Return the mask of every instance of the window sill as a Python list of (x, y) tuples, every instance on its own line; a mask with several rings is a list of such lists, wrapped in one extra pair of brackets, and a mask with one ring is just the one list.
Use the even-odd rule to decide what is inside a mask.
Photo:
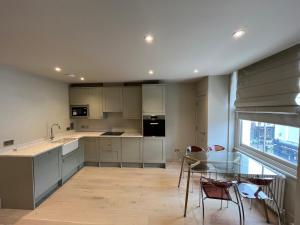
[(295, 166), (289, 166), (281, 162), (281, 160), (275, 160), (274, 157), (273, 157), (262, 152), (259, 152), (255, 150), (246, 147), (240, 146), (236, 147), (235, 148), (235, 149), (245, 154), (259, 162), (287, 176), (297, 179), (297, 167)]

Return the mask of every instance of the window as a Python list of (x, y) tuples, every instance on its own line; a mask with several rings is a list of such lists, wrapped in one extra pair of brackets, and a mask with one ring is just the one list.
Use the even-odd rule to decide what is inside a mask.
[(298, 158), (299, 136), (299, 128), (295, 127), (269, 123), (246, 120), (241, 120), (241, 134), (240, 139), (241, 145), (248, 147), (257, 151), (265, 153), (274, 157), (285, 161), (291, 164), (296, 165), (298, 164)]

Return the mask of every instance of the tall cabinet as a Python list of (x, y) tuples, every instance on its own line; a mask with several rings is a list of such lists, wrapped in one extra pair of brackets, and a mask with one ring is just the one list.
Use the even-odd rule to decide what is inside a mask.
[(202, 78), (197, 84), (196, 95), (196, 142), (198, 146), (204, 147), (213, 145), (218, 144), (227, 147), (228, 131), (228, 107), (229, 85), (229, 76), (225, 75), (223, 76), (210, 76)]

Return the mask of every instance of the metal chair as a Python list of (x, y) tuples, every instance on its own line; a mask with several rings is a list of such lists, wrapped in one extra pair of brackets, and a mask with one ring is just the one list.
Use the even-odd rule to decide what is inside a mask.
[[(213, 199), (223, 201), (231, 202), (235, 203), (238, 207), (240, 221), (240, 225), (242, 225), (243, 221), (242, 214), (243, 207), (242, 209), (241, 201), (239, 197), (236, 185), (236, 182), (230, 181), (224, 181), (216, 180), (204, 177), (200, 177), (200, 184), (199, 207), (200, 205), (200, 199), (202, 202), (202, 206), (203, 222), (204, 220), (204, 214), (205, 216), (204, 209), (204, 200), (207, 199)], [(235, 196), (235, 201), (232, 197), (230, 193), (230, 188), (233, 188)]]
[[(266, 178), (268, 177), (262, 178), (257, 177), (253, 177), (251, 178), (246, 178), (246, 181), (239, 181), (238, 187), (238, 191), (241, 197), (244, 198), (252, 200), (255, 199), (262, 201), (262, 202), (264, 206), (265, 214), (267, 223), (270, 223), (268, 213), (266, 201), (273, 201), (275, 204), (278, 217), (278, 224), (281, 225), (281, 216), (278, 204), (275, 198), (272, 190), (270, 186), (271, 184), (275, 179), (276, 178)], [(267, 188), (267, 189), (270, 194), (270, 196), (267, 195), (263, 190), (263, 188)], [(243, 213), (243, 218), (245, 217)]]
[(193, 168), (191, 171), (192, 177), (194, 173), (200, 173), (201, 175), (206, 172), (208, 167), (206, 163), (204, 163), (207, 159), (207, 155), (205, 154), (209, 151), (220, 151), (225, 150), (225, 147), (224, 147), (220, 145), (214, 145), (210, 147), (206, 148), (191, 145), (187, 147), (185, 152), (182, 157), (181, 162), (181, 166), (178, 184), (178, 188), (180, 187), (182, 176), (183, 178), (184, 172), (188, 172), (188, 170), (184, 170), (185, 162), (188, 166), (189, 165), (198, 161), (202, 161), (204, 162), (200, 164)]

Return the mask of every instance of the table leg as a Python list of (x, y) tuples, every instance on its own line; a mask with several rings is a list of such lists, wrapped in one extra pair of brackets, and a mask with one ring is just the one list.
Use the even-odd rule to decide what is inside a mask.
[(189, 188), (190, 177), (191, 169), (189, 165), (188, 170), (187, 182), (186, 189), (185, 204), (184, 213), (184, 217), (186, 217), (187, 206), (188, 202)]

